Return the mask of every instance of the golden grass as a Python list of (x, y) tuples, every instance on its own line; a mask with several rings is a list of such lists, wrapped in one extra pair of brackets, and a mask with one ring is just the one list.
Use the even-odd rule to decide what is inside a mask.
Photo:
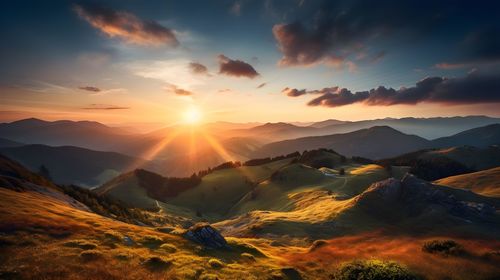
[(494, 168), (482, 171), (471, 173), (444, 178), (436, 181), (434, 183), (441, 185), (470, 190), (479, 194), (486, 196), (495, 197), (500, 198), (500, 167)]

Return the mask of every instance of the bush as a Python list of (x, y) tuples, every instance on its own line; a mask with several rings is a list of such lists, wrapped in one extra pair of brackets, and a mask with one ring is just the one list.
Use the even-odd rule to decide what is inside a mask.
[(104, 233), (106, 239), (113, 240), (111, 241), (119, 242), (123, 239), (123, 235), (118, 232), (111, 230), (109, 230)]
[(100, 251), (96, 250), (88, 250), (81, 252), (79, 256), (79, 257), (85, 261), (90, 261), (100, 259), (103, 255)]
[(217, 259), (212, 258), (212, 259), (209, 260), (208, 263), (212, 268), (220, 268), (224, 266), (223, 262)]
[(435, 254), (442, 254), (447, 256), (451, 255), (456, 256), (465, 255), (466, 252), (462, 246), (456, 242), (452, 240), (433, 240), (423, 244), (422, 250), (425, 252)]
[(85, 240), (71, 240), (73, 241), (69, 241), (63, 244), (64, 246), (69, 247), (78, 248), (86, 250), (96, 249), (98, 246), (97, 244), (91, 241)]
[(153, 256), (151, 257), (150, 257), (143, 262), (143, 265), (147, 267), (148, 269), (153, 270), (162, 270), (168, 268), (173, 263), (169, 260), (167, 260), (157, 256)]
[(421, 278), (412, 273), (406, 268), (394, 262), (378, 261), (380, 260), (358, 261), (343, 264), (337, 271), (332, 279), (343, 280), (354, 280), (358, 279), (363, 280), (384, 280), (388, 279), (393, 280), (416, 280)]

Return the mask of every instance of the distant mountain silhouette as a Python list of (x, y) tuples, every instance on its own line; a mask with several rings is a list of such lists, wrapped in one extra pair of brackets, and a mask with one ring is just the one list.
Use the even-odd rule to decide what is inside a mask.
[(6, 148), (0, 148), (0, 153), (5, 155), (21, 163), (36, 173), (42, 164), (48, 169), (52, 178), (56, 183), (73, 184), (77, 184), (86, 187), (96, 186), (126, 171), (131, 170), (139, 166), (144, 166), (149, 163), (144, 160), (132, 157), (113, 152), (102, 152), (71, 146), (53, 147), (38, 144)]
[(433, 141), (433, 146), (438, 147), (449, 147), (461, 145), (467, 145), (479, 147), (486, 147), (492, 145), (500, 145), (500, 124), (494, 124), (486, 126), (475, 128), (461, 132), (452, 136), (439, 138)]
[(4, 123), (0, 124), (0, 135), (8, 139), (28, 144), (42, 144), (54, 146), (70, 145), (97, 150), (111, 151), (121, 146), (125, 142), (131, 141), (132, 135), (120, 129), (109, 127), (98, 122), (84, 121), (72, 121), (64, 120), (51, 122), (32, 118), (9, 123)]
[(317, 127), (321, 127), (320, 131), (322, 135), (344, 133), (350, 132), (375, 126), (388, 126), (407, 134), (414, 134), (427, 139), (433, 139), (454, 134), (465, 130), (497, 123), (500, 123), (500, 118), (495, 118), (484, 116), (467, 116), (463, 117), (445, 117), (423, 118), (414, 118), (410, 117), (397, 119), (393, 118), (378, 119), (339, 123), (335, 120), (330, 120), (334, 123), (326, 126), (322, 125), (328, 121), (316, 123), (310, 126)]
[(329, 148), (347, 156), (360, 156), (375, 159), (394, 156), (411, 151), (425, 148), (429, 146), (429, 141), (418, 136), (405, 134), (387, 126), (378, 126), (367, 129), (364, 129), (349, 133), (321, 136), (307, 137), (271, 143), (263, 146), (253, 154), (254, 157), (273, 156), (290, 153), (296, 151), (300, 151), (322, 148)]

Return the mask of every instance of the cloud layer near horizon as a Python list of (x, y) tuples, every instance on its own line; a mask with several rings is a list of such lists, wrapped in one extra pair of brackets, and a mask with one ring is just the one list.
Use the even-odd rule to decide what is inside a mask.
[(129, 43), (152, 46), (166, 45), (174, 47), (179, 44), (173, 30), (165, 27), (154, 21), (141, 19), (130, 13), (122, 11), (118, 11), (105, 7), (94, 5), (83, 5), (74, 5), (75, 12), (83, 19), (110, 37), (117, 37)]
[(281, 92), (288, 96), (295, 97), (307, 94), (320, 95), (309, 101), (306, 105), (313, 106), (338, 107), (356, 103), (361, 103), (371, 106), (388, 106), (401, 104), (414, 105), (422, 102), (448, 104), (450, 105), (461, 104), (494, 103), (500, 102), (500, 75), (482, 75), (478, 73), (471, 73), (465, 77), (457, 78), (428, 77), (417, 82), (415, 86), (411, 87), (403, 87), (398, 90), (381, 86), (365, 91), (352, 92), (348, 89), (336, 86), (322, 89), (309, 91), (290, 88), (286, 88)]

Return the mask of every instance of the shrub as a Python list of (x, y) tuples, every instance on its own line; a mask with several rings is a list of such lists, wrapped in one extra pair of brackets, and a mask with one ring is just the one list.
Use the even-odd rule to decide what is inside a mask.
[(342, 280), (353, 280), (357, 279), (368, 280), (384, 280), (388, 279), (395, 280), (414, 280), (421, 279), (406, 268), (394, 262), (378, 261), (380, 260), (360, 261), (355, 261), (343, 264), (336, 272), (333, 279)]
[(103, 255), (100, 251), (96, 250), (88, 250), (81, 252), (79, 256), (81, 256), (79, 257), (85, 261), (91, 261), (96, 260), (102, 257)]
[(148, 258), (142, 264), (151, 270), (162, 270), (168, 268), (172, 264), (170, 260), (167, 260), (157, 256), (153, 256)]
[(177, 249), (174, 245), (165, 243), (160, 246), (160, 250), (161, 249), (166, 252), (169, 253), (173, 253), (177, 251)]
[(198, 279), (203, 280), (216, 280), (220, 279), (217, 275), (213, 274), (204, 274)]
[(456, 242), (452, 240), (433, 240), (423, 244), (422, 250), (425, 252), (435, 254), (442, 254), (447, 256), (451, 255), (456, 256), (464, 255), (466, 253), (464, 249), (461, 245)]
[(64, 242), (64, 246), (69, 247), (78, 248), (86, 250), (96, 249), (98, 246), (97, 244), (91, 241), (85, 240), (73, 240), (65, 243)]
[(217, 259), (212, 258), (212, 259), (209, 260), (208, 263), (212, 268), (220, 268), (224, 266), (223, 262)]

